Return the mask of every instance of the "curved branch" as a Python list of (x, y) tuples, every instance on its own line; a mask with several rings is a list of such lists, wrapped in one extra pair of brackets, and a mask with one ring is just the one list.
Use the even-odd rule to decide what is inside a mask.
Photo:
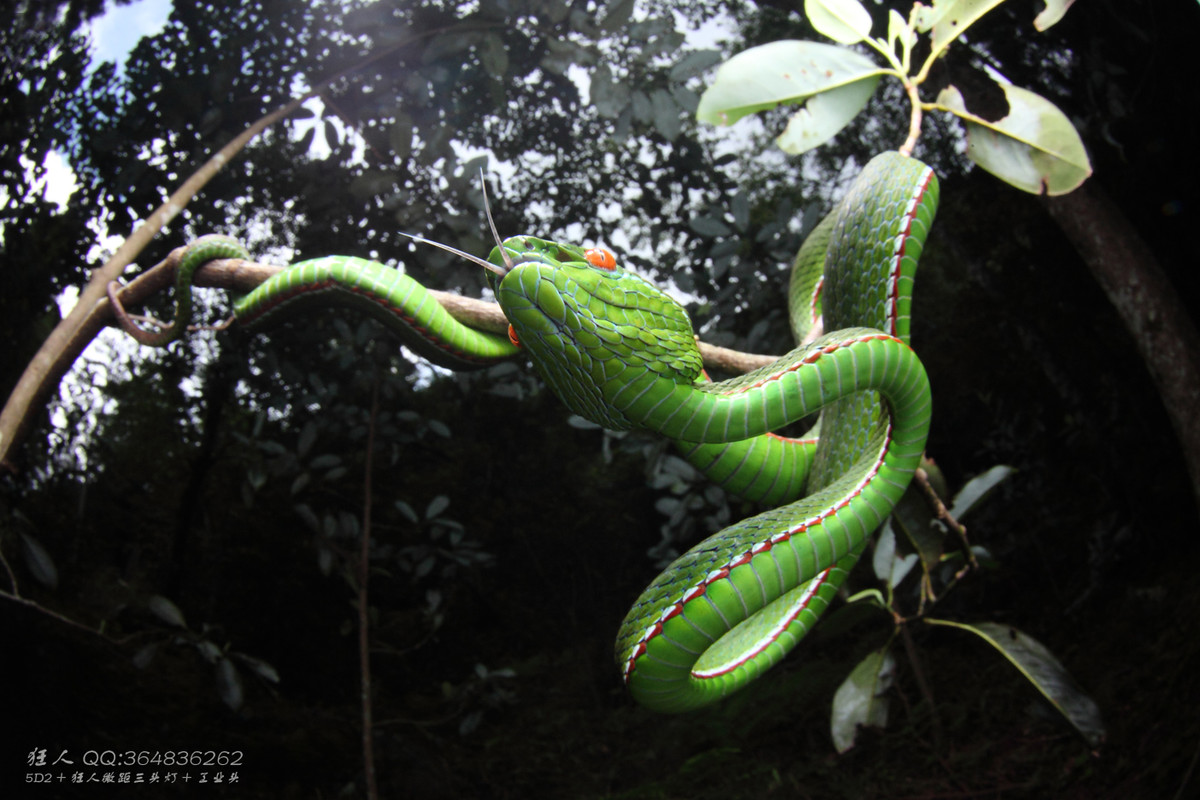
[[(41, 388), (48, 392), (104, 326), (117, 324), (117, 315), (105, 292), (105, 286), (94, 278), (88, 288), (99, 285), (100, 298), (86, 305), (82, 297), (71, 317), (81, 309), (88, 309), (71, 328), (70, 335), (56, 350), (56, 358), (38, 372), (44, 384)], [(252, 290), (285, 267), (238, 259), (216, 259), (199, 267), (194, 276), (194, 286), (220, 288), (243, 293)], [(499, 306), (494, 303), (439, 290), (428, 290), (454, 318), (470, 327), (503, 335), (507, 333), (508, 323)], [(172, 251), (166, 258), (114, 292), (122, 306), (135, 307), (144, 304), (150, 297), (174, 285), (177, 268), (186, 248), (180, 247)], [(743, 373), (770, 363), (776, 357), (747, 353), (698, 342), (706, 367), (732, 373)], [(7, 459), (18, 441), (7, 437), (0, 444), (0, 455)], [(9, 413), (17, 397), (15, 390), (4, 413)], [(36, 357), (26, 372), (28, 376), (37, 361)], [(13, 465), (6, 461), (3, 466), (15, 472)], [(23, 434), (25, 430), (18, 425), (15, 430)], [(0, 433), (6, 433), (10, 428), (0, 428)], [(66, 319), (55, 332), (65, 327)]]
[(38, 408), (102, 326), (96, 322), (96, 310), (100, 304), (111, 313), (106, 296), (107, 285), (116, 279), (163, 227), (179, 214), (205, 185), (260, 132), (297, 110), (313, 91), (295, 99), (254, 123), (214, 155), (190, 177), (126, 239), (109, 260), (92, 275), (71, 312), (59, 323), (43, 343), (26, 368), (0, 414), (0, 469), (14, 470), (14, 454), (31, 426), (34, 409)]
[[(108, 284), (116, 280), (166, 224), (176, 217), (211, 179), (261, 132), (298, 110), (304, 102), (324, 91), (335, 82), (392, 53), (415, 40), (433, 35), (443, 29), (424, 32), (398, 42), (323, 80), (312, 89), (259, 119), (222, 148), (194, 173), (130, 235), (107, 262), (92, 274), (72, 311), (55, 327), (26, 367), (0, 413), (0, 471), (16, 472), (16, 453), (31, 428), (34, 415), (86, 346), (111, 317), (111, 308), (106, 297)], [(173, 265), (168, 274), (174, 276)], [(171, 257), (178, 259), (177, 250)]]

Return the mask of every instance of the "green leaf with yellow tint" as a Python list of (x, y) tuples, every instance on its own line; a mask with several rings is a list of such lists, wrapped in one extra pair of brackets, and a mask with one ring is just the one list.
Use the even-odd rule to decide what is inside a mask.
[[(807, 41), (783, 40), (752, 48), (734, 56), (719, 67), (713, 84), (704, 92), (696, 112), (697, 120), (717, 125), (730, 125), (747, 115), (770, 109), (784, 103), (804, 103), (813, 96), (872, 79), (887, 73), (867, 57), (846, 48)], [(812, 113), (821, 115), (843, 110), (844, 98)]]
[(866, 105), (878, 84), (879, 76), (877, 75), (812, 96), (797, 113), (792, 116), (784, 132), (776, 139), (776, 143), (783, 151), (794, 155), (802, 153), (824, 144), (849, 123)]
[(871, 16), (857, 0), (804, 0), (804, 12), (810, 22), (819, 33), (842, 44), (854, 44), (860, 42), (870, 34)]
[(1009, 114), (997, 121), (989, 121), (970, 112), (958, 90), (952, 85), (942, 90), (937, 99), (937, 107), (961, 117), (966, 123), (969, 143), (968, 157), (987, 171), (1016, 187), (1035, 194), (1062, 195), (1076, 189), (1093, 172), (1082, 141), (1067, 116), (1049, 101), (1030, 91), (1001, 83), (1009, 105)]

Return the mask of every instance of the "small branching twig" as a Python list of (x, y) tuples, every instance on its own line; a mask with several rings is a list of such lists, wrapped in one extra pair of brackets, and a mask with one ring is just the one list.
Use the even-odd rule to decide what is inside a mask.
[(928, 475), (923, 468), (918, 467), (914, 474), (914, 480), (924, 493), (937, 518), (954, 531), (959, 538), (968, 567), (963, 568), (968, 571), (972, 569), (978, 569), (979, 565), (972, 551), (965, 526), (952, 516), (929, 481)]
[(933, 744), (936, 751), (940, 752), (943, 739), (942, 728), (932, 690), (921, 662), (908, 625), (901, 623), (898, 626), (902, 641), (920, 691), (929, 706), (932, 725)]

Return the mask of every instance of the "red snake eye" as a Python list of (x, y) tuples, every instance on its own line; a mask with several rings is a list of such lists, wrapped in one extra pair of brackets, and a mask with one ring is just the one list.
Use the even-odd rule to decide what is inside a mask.
[(510, 324), (508, 327), (508, 337), (510, 341), (514, 346), (518, 347), (522, 347), (514, 327)]
[(597, 268), (608, 270), (612, 270), (616, 268), (616, 260), (611, 251), (603, 248), (595, 248), (585, 251), (585, 258), (590, 265)]

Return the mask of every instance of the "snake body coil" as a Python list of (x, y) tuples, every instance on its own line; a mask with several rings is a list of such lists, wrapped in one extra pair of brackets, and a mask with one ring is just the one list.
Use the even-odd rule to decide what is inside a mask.
[[(643, 279), (619, 267), (610, 254), (525, 236), (506, 238), (485, 261), (499, 303), (510, 323), (512, 340), (468, 329), (450, 318), (420, 285), (391, 268), (359, 259), (333, 257), (295, 264), (237, 302), (235, 315), (244, 322), (267, 321), (305, 303), (340, 302), (365, 309), (391, 324), (419, 353), (455, 367), (476, 366), (512, 356), (518, 341), (542, 377), (572, 411), (610, 429), (644, 428), (674, 438), (692, 461), (726, 488), (752, 500), (784, 504), (727, 528), (691, 548), (651, 583), (633, 605), (617, 634), (616, 659), (634, 698), (653, 709), (675, 712), (699, 707), (735, 691), (773, 665), (805, 635), (830, 602), (872, 534), (899, 501), (922, 455), (930, 423), (931, 397), (924, 369), (908, 343), (913, 275), (937, 204), (937, 179), (926, 165), (893, 152), (873, 158), (831, 215), (816, 228), (797, 258), (790, 292), (794, 330), (800, 338), (819, 317), (828, 333), (755, 372), (722, 383), (707, 382), (687, 314), (679, 303)], [(209, 258), (246, 256), (240, 245), (223, 237), (204, 237), (183, 258), (189, 272)], [(819, 437), (789, 440), (771, 432), (820, 410)]]

